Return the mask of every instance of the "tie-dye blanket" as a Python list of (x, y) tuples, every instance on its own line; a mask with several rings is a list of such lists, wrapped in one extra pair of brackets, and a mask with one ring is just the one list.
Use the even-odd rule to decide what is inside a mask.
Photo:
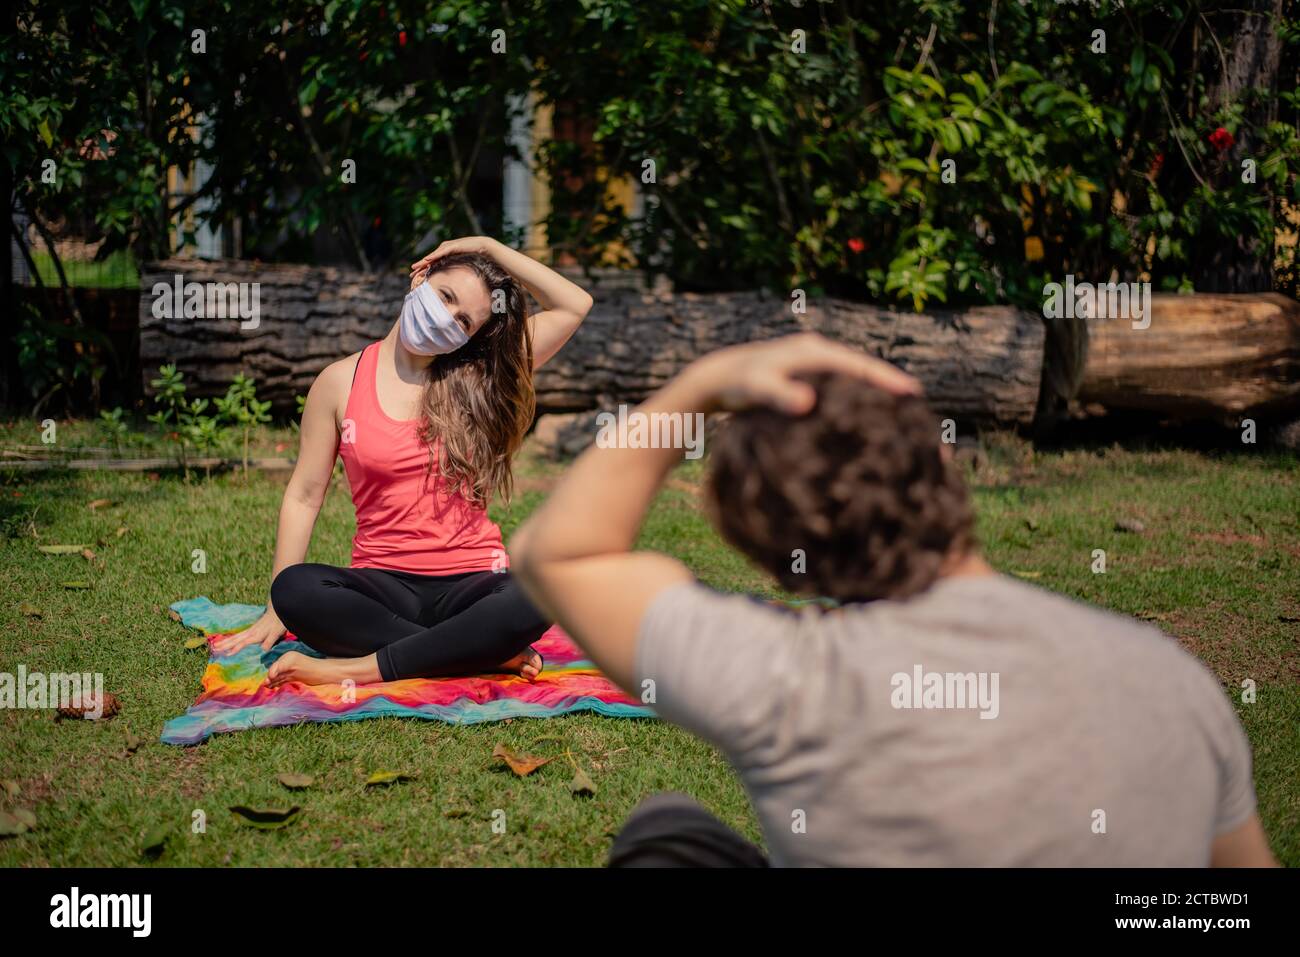
[[(161, 741), (179, 746), (201, 743), (214, 733), (315, 722), (349, 721), (382, 716), (402, 716), (464, 725), (520, 717), (550, 717), (578, 711), (591, 711), (611, 717), (653, 717), (653, 712), (627, 696), (594, 668), (564, 632), (554, 626), (534, 646), (545, 658), (544, 670), (534, 682), (511, 676), (404, 680), (345, 688), (341, 685), (306, 686), (295, 682), (273, 690), (265, 684), (268, 667), (289, 649), (319, 656), (314, 650), (289, 636), (266, 652), (254, 644), (231, 656), (211, 656), (202, 679), (202, 695), (184, 714), (164, 723)], [(237, 604), (216, 605), (204, 596), (174, 603), (171, 607), (185, 625), (205, 633), (210, 646), (215, 637), (245, 628), (261, 615), (264, 606)]]

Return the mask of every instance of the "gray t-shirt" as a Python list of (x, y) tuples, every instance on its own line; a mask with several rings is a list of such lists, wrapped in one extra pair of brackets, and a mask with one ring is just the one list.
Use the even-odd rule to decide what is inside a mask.
[(1206, 667), (1153, 627), (999, 575), (944, 579), (914, 599), (851, 606), (827, 612), (811, 607), (795, 611), (690, 583), (673, 586), (654, 599), (641, 622), (637, 652), (638, 680), (653, 680), (656, 712), (718, 746), (737, 770), (754, 804), (774, 864), (853, 866), (1206, 866), (1213, 837), (1243, 823), (1255, 810), (1249, 744), (1220, 683)]

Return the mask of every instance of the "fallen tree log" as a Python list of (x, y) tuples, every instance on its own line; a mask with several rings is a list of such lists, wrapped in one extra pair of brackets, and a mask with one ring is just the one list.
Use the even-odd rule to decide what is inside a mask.
[[(254, 378), (261, 398), (270, 399), (278, 412), (293, 411), (295, 394), (305, 395), (316, 375), (328, 364), (354, 352), (388, 333), (410, 284), (397, 275), (373, 276), (334, 268), (258, 263), (242, 260), (172, 260), (149, 265), (141, 272), (140, 321), (140, 363), (146, 396), (153, 393), (149, 383), (162, 364), (173, 363), (185, 374), (191, 395), (206, 396), (222, 395), (233, 376), (241, 372)], [(257, 284), (257, 323), (214, 310), (187, 317), (172, 299), (177, 276), (183, 284), (236, 283)]]
[[(835, 299), (811, 300), (805, 312), (793, 313), (787, 301), (762, 292), (707, 294), (647, 292), (623, 284), (593, 287), (596, 307), (570, 343), (536, 375), (539, 412), (569, 412), (608, 408), (642, 399), (699, 355), (723, 346), (812, 329), (897, 363), (923, 380), (938, 412), (960, 425), (1025, 424), (1032, 420), (1045, 365), (1043, 320), (1035, 313), (999, 306), (916, 314)], [(255, 377), (260, 394), (285, 413), (325, 365), (388, 333), (408, 285), (399, 275), (372, 276), (331, 268), (224, 261), (175, 260), (150, 265), (143, 273), (140, 303), (142, 372), (146, 386), (162, 363), (175, 362), (186, 375), (193, 395), (219, 395), (238, 371)], [(1086, 340), (1049, 358), (1044, 390), (1085, 408), (1151, 411), (1184, 419), (1293, 414), (1300, 406), (1300, 304), (1277, 294), (1239, 295), (1155, 295), (1147, 329), (1122, 319), (1087, 321)], [(256, 322), (204, 312), (186, 317), (183, 308), (158, 309), (160, 299), (171, 299), (178, 276), (182, 283), (258, 283)]]
[(1281, 416), (1300, 410), (1300, 303), (1279, 294), (1238, 294), (1153, 295), (1149, 328), (1142, 329), (1125, 319), (1093, 320), (1088, 323), (1087, 357), (1077, 398), (1080, 405), (1100, 405), (1109, 410), (1143, 410), (1185, 419), (1209, 418), (1231, 423), (1242, 415)]
[[(1039, 390), (1044, 338), (1042, 320), (1032, 313), (1001, 306), (917, 314), (835, 299), (811, 300), (805, 313), (794, 314), (789, 302), (766, 293), (671, 294), (595, 286), (596, 305), (578, 333), (535, 377), (539, 412), (583, 411), (639, 401), (700, 355), (723, 346), (811, 329), (899, 364), (924, 382), (939, 415), (954, 418), (960, 431), (981, 424), (1025, 424), (1032, 420)], [(401, 276), (372, 277), (330, 268), (255, 264), (250, 262), (177, 260), (148, 265), (141, 277), (141, 364), (146, 385), (161, 364), (172, 361), (185, 373), (192, 395), (221, 394), (240, 370), (256, 379), (259, 394), (285, 412), (324, 366), (385, 335), (395, 320), (408, 285)], [(172, 298), (177, 276), (185, 283), (259, 283), (257, 324), (232, 317), (168, 315), (156, 304)]]
[(864, 304), (832, 299), (808, 305), (806, 313), (794, 314), (786, 301), (761, 292), (656, 296), (622, 290), (602, 298), (571, 342), (537, 374), (538, 406), (547, 411), (577, 411), (609, 408), (643, 399), (697, 357), (720, 347), (811, 330), (886, 358), (922, 379), (937, 411), (962, 423), (1029, 423), (1038, 394), (1044, 334), (1039, 319), (1010, 307), (983, 307), (963, 312), (915, 314), (889, 311)]

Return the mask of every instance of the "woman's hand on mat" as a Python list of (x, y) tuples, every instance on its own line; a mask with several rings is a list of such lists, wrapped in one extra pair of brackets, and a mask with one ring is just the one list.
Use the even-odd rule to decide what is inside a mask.
[(439, 258), (453, 253), (466, 252), (482, 253), (494, 257), (495, 248), (499, 245), (497, 240), (486, 236), (470, 236), (444, 241), (434, 250), (412, 264), (410, 268), (413, 282), (417, 276), (427, 269), (432, 262)]
[(886, 362), (813, 333), (803, 333), (777, 339), (724, 348), (699, 360), (689, 369), (711, 409), (735, 411), (764, 406), (795, 415), (810, 411), (816, 398), (813, 388), (796, 377), (806, 373), (833, 372), (856, 376), (884, 390), (898, 394), (919, 394), (922, 390), (919, 380)]
[(270, 606), (255, 623), (245, 630), (225, 637), (214, 643), (214, 649), (223, 654), (235, 654), (250, 645), (260, 644), (265, 652), (275, 645), (286, 632), (286, 628)]

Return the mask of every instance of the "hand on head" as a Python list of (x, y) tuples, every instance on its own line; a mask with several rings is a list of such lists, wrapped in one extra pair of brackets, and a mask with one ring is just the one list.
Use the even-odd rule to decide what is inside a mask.
[(816, 397), (813, 387), (799, 379), (801, 375), (820, 372), (835, 372), (858, 377), (879, 388), (895, 394), (920, 394), (923, 388), (917, 379), (886, 362), (813, 333), (805, 333), (723, 349), (704, 357), (694, 364), (716, 409), (733, 411), (766, 406), (793, 416), (808, 412), (815, 405)]
[(432, 263), (439, 258), (458, 252), (492, 254), (491, 245), (494, 241), (490, 237), (470, 236), (444, 241), (434, 250), (411, 264), (412, 288), (419, 284), (416, 280), (418, 274), (422, 279), (427, 273)]

